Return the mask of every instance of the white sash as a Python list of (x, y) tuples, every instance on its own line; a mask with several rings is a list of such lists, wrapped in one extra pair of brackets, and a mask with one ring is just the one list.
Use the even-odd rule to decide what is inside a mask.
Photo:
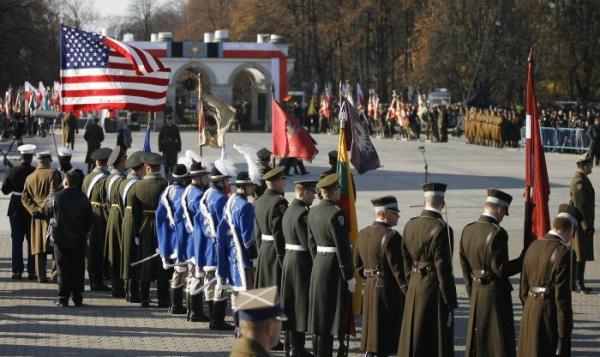
[(100, 172), (93, 178), (89, 186), (88, 187), (86, 194), (88, 198), (88, 200), (91, 196), (92, 191), (94, 187), (98, 182), (100, 180), (105, 177), (106, 177), (106, 173), (102, 172)]
[(112, 186), (116, 181), (118, 178), (123, 177), (119, 174), (115, 174), (111, 177), (107, 190), (107, 201), (112, 204), (111, 199), (111, 192)]
[(237, 266), (241, 281), (242, 287), (245, 291), (247, 289), (247, 285), (244, 267), (242, 252), (242, 246), (234, 224), (233, 218), (231, 210), (234, 202), (237, 195), (233, 193), (229, 198), (227, 202), (225, 207), (224, 214), (228, 224), (229, 224), (236, 251), (236, 260)]
[(190, 216), (188, 206), (187, 198), (193, 187), (194, 186), (191, 185), (187, 186), (181, 198), (181, 202), (183, 209), (184, 221), (186, 229), (188, 233), (192, 233), (193, 231), (193, 222)]
[(169, 221), (170, 226), (172, 229), (175, 228), (175, 221), (173, 213), (173, 209), (169, 200), (168, 196), (172, 193), (174, 188), (175, 188), (174, 185), (169, 185), (162, 194), (160, 199), (162, 203), (165, 207), (167, 211), (167, 217)]
[(126, 186), (124, 188), (121, 199), (122, 199), (123, 205), (124, 206), (126, 206), (126, 200), (129, 189), (135, 184), (140, 181), (137, 179), (131, 179), (131, 180), (127, 182)]
[(206, 204), (206, 200), (212, 193), (215, 189), (211, 187), (205, 193), (201, 199), (199, 203), (200, 207), (200, 210), (203, 216), (208, 220), (210, 233), (212, 239), (215, 239), (217, 235), (216, 232), (216, 226), (212, 216)]

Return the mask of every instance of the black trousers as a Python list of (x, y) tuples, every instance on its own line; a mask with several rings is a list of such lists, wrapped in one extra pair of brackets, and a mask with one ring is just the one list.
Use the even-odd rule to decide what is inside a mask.
[[(169, 279), (172, 274), (172, 270), (164, 270), (161, 265), (158, 270), (158, 275), (156, 281), (157, 293), (158, 301), (159, 305), (167, 305), (170, 303), (169, 290), (170, 286)], [(141, 302), (150, 302), (150, 285), (151, 281), (147, 280), (141, 280), (140, 284)]]
[(82, 299), (82, 292), (84, 289), (85, 263), (85, 247), (69, 249), (61, 249), (55, 242), (54, 247), (54, 254), (56, 261), (57, 269), (58, 297), (61, 302), (67, 302), (71, 296), (74, 303), (81, 303)]

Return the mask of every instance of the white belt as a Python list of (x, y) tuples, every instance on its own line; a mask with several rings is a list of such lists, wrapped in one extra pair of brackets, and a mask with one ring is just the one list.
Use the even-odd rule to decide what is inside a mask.
[(291, 244), (287, 244), (286, 242), (285, 246), (285, 250), (296, 251), (307, 251), (307, 249), (306, 249), (300, 245)]
[(317, 246), (317, 253), (337, 253), (337, 249), (336, 247), (328, 246)]
[(261, 236), (261, 240), (264, 241), (274, 241), (274, 239), (272, 235), (268, 235), (262, 234)]
[(22, 192), (12, 192), (13, 195), (18, 196), (22, 196)]

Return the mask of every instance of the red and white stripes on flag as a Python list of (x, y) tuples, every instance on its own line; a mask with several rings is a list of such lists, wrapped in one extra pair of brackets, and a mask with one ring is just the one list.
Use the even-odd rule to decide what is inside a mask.
[(166, 94), (169, 83), (170, 69), (165, 67), (159, 59), (148, 52), (131, 45), (103, 36), (63, 26), (61, 30), (61, 110), (66, 111), (110, 109), (119, 109), (141, 111), (157, 111), (164, 110), (166, 106)]

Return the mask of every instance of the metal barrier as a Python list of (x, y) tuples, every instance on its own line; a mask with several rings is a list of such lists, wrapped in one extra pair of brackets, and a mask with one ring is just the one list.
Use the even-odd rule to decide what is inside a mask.
[[(587, 151), (590, 145), (590, 139), (585, 129), (581, 128), (564, 128), (542, 127), (540, 128), (543, 147), (551, 151), (565, 151), (563, 150)], [(521, 134), (520, 147), (524, 147), (525, 139), (525, 127), (523, 127), (520, 132)]]

